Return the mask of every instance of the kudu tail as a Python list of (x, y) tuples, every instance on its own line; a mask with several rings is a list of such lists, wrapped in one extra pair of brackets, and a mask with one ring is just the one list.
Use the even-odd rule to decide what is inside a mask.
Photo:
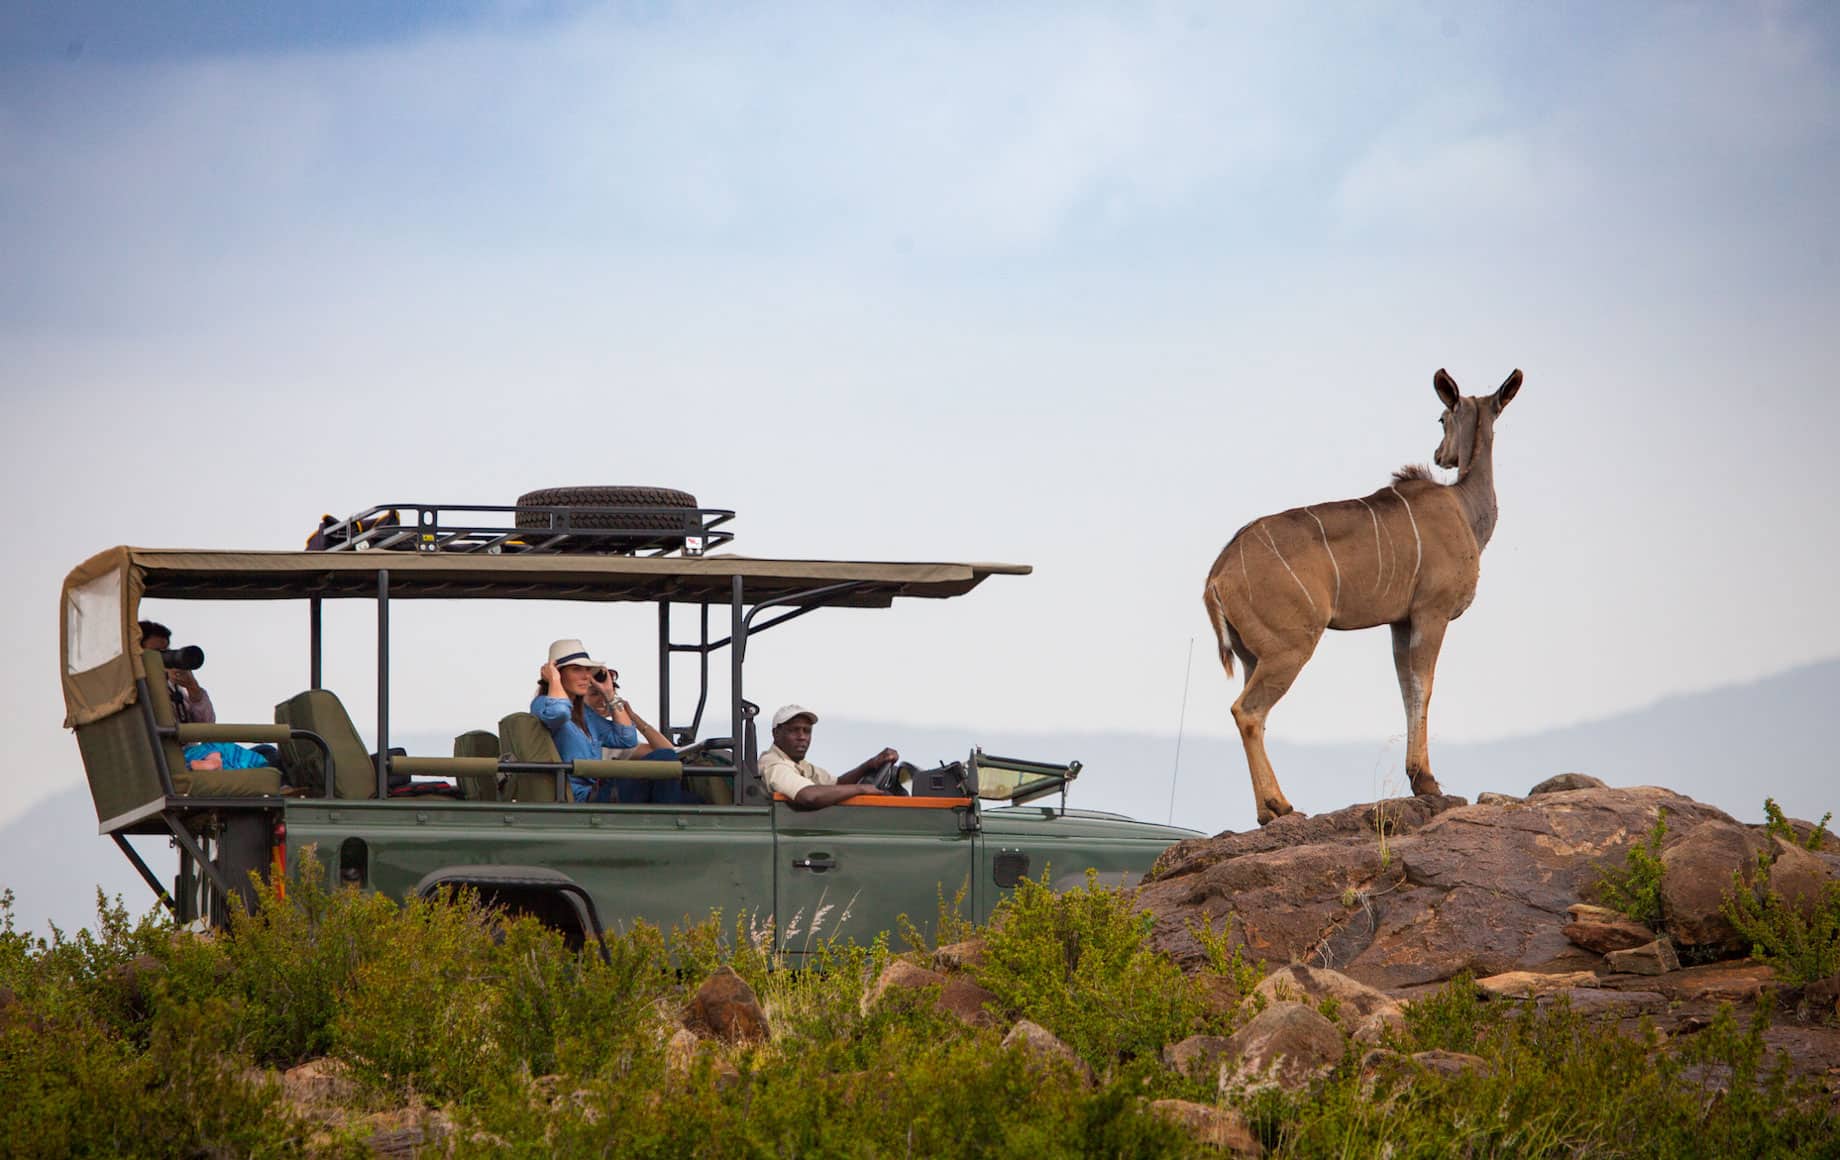
[(1204, 604), (1207, 609), (1210, 623), (1216, 635), (1220, 660), (1228, 677), (1233, 677), (1235, 670), (1235, 654), (1231, 644), (1232, 629), (1226, 618), (1224, 601), (1218, 596), (1210, 577), (1210, 582), (1204, 589)]

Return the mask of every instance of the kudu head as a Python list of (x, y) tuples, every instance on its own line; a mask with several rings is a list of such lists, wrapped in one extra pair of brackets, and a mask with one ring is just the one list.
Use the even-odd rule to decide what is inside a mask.
[(1462, 395), (1452, 377), (1442, 368), (1434, 376), (1434, 389), (1446, 408), (1440, 419), (1443, 436), (1433, 459), (1439, 467), (1457, 470), (1460, 475), (1468, 470), (1475, 449), (1492, 441), (1492, 423), (1518, 391), (1522, 382), (1522, 372), (1516, 368), (1494, 394), (1484, 397)]

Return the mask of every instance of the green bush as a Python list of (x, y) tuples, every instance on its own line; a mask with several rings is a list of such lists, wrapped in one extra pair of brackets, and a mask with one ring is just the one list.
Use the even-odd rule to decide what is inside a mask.
[(1257, 1133), (1281, 1155), (1593, 1157), (1766, 1156), (1832, 1155), (1840, 1145), (1840, 1135), (1816, 1083), (1790, 1079), (1785, 1056), (1766, 1066), (1764, 1035), (1771, 1019), (1767, 1003), (1748, 1027), (1740, 1028), (1727, 1007), (1709, 1028), (1670, 1045), (1646, 1025), (1634, 1036), (1588, 1019), (1561, 1002), (1549, 1008), (1482, 998), (1465, 977), (1407, 1008), (1405, 1036), (1394, 1045), (1406, 1053), (1437, 1048), (1480, 1056), (1487, 1069), (1446, 1079), (1419, 1070), (1403, 1059), (1366, 1077), (1352, 1053), (1324, 1084), (1306, 1094), (1261, 1093), (1246, 1109)]
[(1636, 921), (1652, 927), (1659, 926), (1664, 918), (1661, 896), (1663, 868), (1660, 856), (1667, 832), (1666, 809), (1662, 807), (1648, 836), (1631, 843), (1623, 866), (1613, 870), (1599, 869), (1598, 887), (1601, 898), (1608, 904)]
[(1201, 1029), (1205, 1009), (1198, 987), (1168, 957), (1150, 949), (1146, 942), (1155, 920), (1137, 908), (1135, 892), (1100, 887), (1091, 872), (1084, 887), (1057, 894), (1044, 883), (1025, 879), (998, 907), (987, 934), (984, 961), (974, 971), (979, 982), (996, 994), (1005, 1008), (1050, 1030), (1101, 1072), (1118, 1061), (1158, 1054), (1163, 1047)]
[(1802, 985), (1840, 973), (1840, 883), (1828, 882), (1810, 918), (1767, 885), (1767, 855), (1754, 885), (1745, 882), (1742, 874), (1734, 873), (1732, 891), (1727, 894), (1721, 910), (1750, 948), (1751, 958), (1769, 964), (1786, 984)]
[[(0, 1152), (27, 1156), (284, 1156), (329, 1149), (363, 1152), (363, 1111), (432, 1099), (458, 1126), (443, 1147), (460, 1156), (1176, 1156), (1197, 1154), (1193, 1142), (1146, 1108), (1157, 1097), (1216, 1102), (1211, 1078), (1185, 1079), (1161, 1065), (1158, 1048), (1211, 1025), (1199, 996), (1224, 977), (1242, 994), (1256, 981), (1224, 932), (1196, 931), (1209, 963), (1191, 980), (1148, 946), (1149, 923), (1129, 892), (1086, 887), (1061, 895), (1025, 882), (986, 931), (985, 981), (1013, 1013), (1043, 1023), (1095, 1065), (1096, 1085), (1076, 1066), (1001, 1047), (1001, 1029), (969, 1028), (923, 1001), (862, 1007), (864, 992), (891, 960), (886, 943), (818, 942), (802, 970), (785, 969), (744, 923), (725, 928), (718, 916), (665, 934), (642, 924), (607, 941), (607, 955), (570, 953), (552, 931), (490, 913), (468, 897), (402, 904), (350, 891), (314, 889), (305, 875), (286, 892), (265, 893), (228, 937), (195, 937), (104, 905), (95, 929), (41, 940), (18, 933), (0, 900)], [(1403, 1053), (1439, 1048), (1481, 1056), (1488, 1070), (1445, 1078), (1400, 1060), (1366, 1071), (1356, 1050), (1324, 1080), (1299, 1093), (1265, 1092), (1235, 1103), (1274, 1155), (1521, 1156), (1840, 1155), (1840, 1131), (1819, 1091), (1765, 1052), (1768, 1004), (1745, 1026), (1727, 1012), (1697, 1034), (1666, 1042), (1646, 1028), (1633, 1036), (1569, 1010), (1485, 999), (1467, 977), (1412, 1004), (1390, 1046)], [(679, 1009), (706, 972), (728, 964), (753, 985), (775, 1030), (770, 1042), (739, 1047), (703, 1043), (685, 1063), (668, 1046)], [(330, 1050), (366, 1083), (341, 1128), (301, 1122), (258, 1061), (286, 1062), (309, 1050)], [(289, 1017), (283, 995), (309, 1009)]]

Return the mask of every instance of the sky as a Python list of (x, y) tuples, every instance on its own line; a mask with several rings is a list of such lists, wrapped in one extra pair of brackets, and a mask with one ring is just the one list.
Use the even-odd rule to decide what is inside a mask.
[[(1839, 476), (1828, 448), (1840, 406), (1826, 382), (1840, 310), (1833, 189), (1840, 184), (1840, 19), (1827, 4), (586, 5), (13, 4), (0, 13), (0, 465), (14, 530), (0, 577), (0, 679), (15, 773), (0, 790), (0, 821), (82, 778), (57, 691), (55, 597), (65, 571), (108, 545), (293, 548), (320, 517), (390, 502), (507, 503), (533, 487), (600, 483), (675, 486), (737, 513), (735, 551), (761, 556), (1019, 561), (1036, 567), (953, 601), (812, 616), (762, 638), (750, 655), (749, 696), (860, 720), (994, 729), (1229, 734), (1231, 697), (1199, 599), (1209, 564), (1235, 529), (1263, 513), (1369, 493), (1437, 447), (1436, 369), (1479, 395), (1520, 367), (1526, 384), (1496, 428), (1500, 518), (1474, 605), (1446, 638), (1430, 717), (1435, 746), (1539, 732), (1840, 655), (1840, 607), (1831, 598)], [(549, 639), (576, 635), (623, 670), (641, 705), (656, 697), (650, 613), (569, 605), (395, 608), (392, 721), (435, 736), (485, 726), (524, 704)], [(262, 721), (307, 679), (304, 608), (163, 604), (146, 609), (205, 649), (220, 718)], [(1404, 730), (1385, 632), (1330, 634), (1269, 723), (1278, 739), (1383, 742)], [(374, 704), (373, 611), (356, 604), (329, 610), (328, 682), (353, 707)], [(1244, 780), (1239, 765), (1182, 774)]]

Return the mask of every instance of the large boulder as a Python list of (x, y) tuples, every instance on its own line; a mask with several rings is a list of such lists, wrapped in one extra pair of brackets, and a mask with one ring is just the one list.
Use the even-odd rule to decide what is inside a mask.
[(1389, 991), (1444, 981), (1465, 970), (1483, 976), (1518, 970), (1583, 968), (1595, 960), (1566, 938), (1567, 909), (1593, 890), (1601, 867), (1651, 831), (1662, 807), (1676, 830), (1714, 821), (1736, 825), (1721, 811), (1656, 787), (1556, 789), (1515, 803), (1465, 806), (1460, 798), (1418, 798), (1374, 803), (1305, 819), (1287, 815), (1256, 832), (1179, 843), (1162, 856), (1139, 896), (1157, 920), (1151, 942), (1193, 971), (1208, 960), (1194, 927), (1231, 923), (1231, 940), (1254, 960), (1327, 966), (1370, 986)]
[(994, 1010), (998, 1003), (997, 995), (962, 974), (949, 976), (917, 965), (906, 960), (896, 959), (891, 962), (863, 996), (861, 1008), (865, 1014), (897, 995), (910, 995), (931, 989), (935, 991), (933, 1006), (971, 1027), (994, 1027), (999, 1020)]
[(1778, 837), (1773, 842), (1774, 858), (1769, 869), (1768, 884), (1789, 906), (1806, 920), (1814, 918), (1822, 906), (1828, 887), (1840, 873), (1840, 860), (1831, 855), (1818, 854)]
[(731, 1043), (763, 1042), (770, 1037), (770, 1028), (765, 1013), (750, 986), (730, 967), (724, 965), (706, 979), (686, 1006), (683, 1015), (683, 1025), (692, 1032)]
[(1249, 1091), (1273, 1085), (1288, 1091), (1297, 1090), (1326, 1075), (1343, 1058), (1347, 1047), (1339, 1030), (1330, 1021), (1306, 1004), (1291, 1002), (1272, 1003), (1230, 1037), (1220, 1079), (1220, 1092)]
[(1758, 869), (1758, 855), (1771, 848), (1760, 834), (1733, 821), (1707, 820), (1681, 829), (1683, 836), (1662, 851), (1661, 901), (1666, 923), (1679, 944), (1705, 948), (1720, 954), (1742, 954), (1747, 948), (1723, 912), (1727, 897), (1733, 891), (1734, 874), (1751, 883)]

